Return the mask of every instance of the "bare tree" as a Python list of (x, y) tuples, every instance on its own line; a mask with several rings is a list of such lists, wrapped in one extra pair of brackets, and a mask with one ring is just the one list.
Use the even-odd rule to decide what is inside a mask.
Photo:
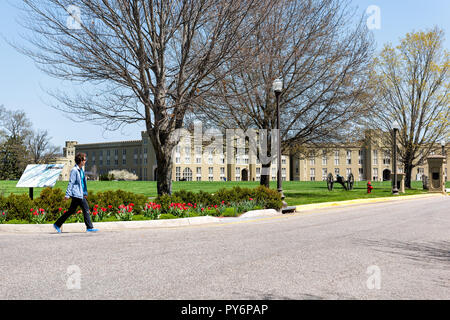
[[(281, 123), (280, 127), (283, 150), (292, 150), (304, 143), (315, 143), (334, 142), (343, 137), (348, 137), (357, 118), (367, 112), (364, 102), (366, 98), (365, 88), (368, 78), (368, 72), (373, 50), (373, 42), (362, 17), (355, 25), (351, 20), (356, 16), (346, 1), (328, 0), (313, 0), (309, 1), (293, 0), (279, 0), (260, 27), (253, 32), (246, 46), (239, 51), (239, 56), (222, 65), (216, 74), (227, 74), (200, 102), (198, 116), (220, 127), (237, 127), (242, 129), (253, 128), (270, 130), (276, 128), (276, 106), (272, 83), (278, 76), (284, 80), (284, 87), (280, 96)], [(268, 186), (270, 176), (262, 174), (260, 183)], [(271, 138), (269, 134), (267, 143), (269, 151)], [(270, 163), (262, 163), (263, 167), (270, 167)]]
[(27, 38), (34, 47), (20, 50), (33, 58), (40, 66), (43, 71), (58, 78), (80, 83), (80, 93), (74, 96), (64, 92), (52, 92), (59, 103), (56, 107), (77, 119), (100, 122), (113, 130), (130, 123), (143, 122), (154, 147), (157, 161), (157, 194), (171, 193), (172, 149), (178, 142), (172, 133), (183, 126), (185, 116), (195, 101), (211, 88), (221, 77), (207, 77), (214, 71), (234, 56), (239, 48), (245, 45), (247, 34), (244, 30), (250, 32), (258, 26), (258, 20), (246, 18), (251, 12), (270, 6), (269, 1), (242, 0), (23, 0), (28, 19), (26, 25), (35, 37)]
[(1, 118), (0, 122), (1, 126), (0, 135), (3, 138), (11, 138), (15, 140), (19, 140), (23, 141), (32, 133), (31, 127), (32, 125), (26, 114), (23, 110), (8, 110), (3, 107), (0, 107), (0, 112)]
[(38, 164), (48, 163), (50, 160), (55, 158), (59, 152), (59, 147), (53, 146), (50, 142), (50, 138), (47, 130), (38, 130), (31, 133), (26, 142), (27, 149), (29, 154), (29, 160), (31, 163)]
[(25, 142), (31, 134), (31, 123), (22, 110), (8, 110), (1, 106), (0, 107), (0, 126), (0, 179), (18, 179), (26, 167), (28, 159), (28, 151), (27, 153)]
[[(392, 132), (393, 122), (398, 121), (400, 128), (398, 138), (398, 148), (400, 160), (404, 167), (405, 177), (405, 185), (410, 189), (412, 170), (417, 164), (423, 162), (441, 139), (449, 137), (450, 121), (450, 88), (449, 75), (450, 57), (449, 52), (443, 48), (444, 32), (437, 27), (431, 30), (408, 33), (395, 48), (387, 44), (375, 60), (372, 83), (375, 109), (368, 121), (367, 125), (385, 132)], [(385, 135), (387, 144), (393, 145), (392, 135)]]

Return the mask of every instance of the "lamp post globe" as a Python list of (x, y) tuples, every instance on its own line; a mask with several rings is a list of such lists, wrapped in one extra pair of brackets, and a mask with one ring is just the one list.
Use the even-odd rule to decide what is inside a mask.
[(273, 91), (277, 94), (281, 93), (281, 92), (283, 88), (283, 80), (280, 78), (278, 78), (273, 81), (272, 86)]
[(444, 138), (440, 143), (441, 143), (442, 153), (443, 156), (445, 156), (445, 150), (446, 142)]

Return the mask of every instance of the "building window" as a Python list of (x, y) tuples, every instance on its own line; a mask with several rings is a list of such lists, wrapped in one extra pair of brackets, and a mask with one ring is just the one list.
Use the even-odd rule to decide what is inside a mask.
[(424, 168), (419, 168), (417, 169), (417, 173), (416, 180), (418, 181), (422, 181), (422, 177), (424, 174)]
[(334, 159), (335, 165), (339, 165), (339, 152), (338, 150), (334, 152)]
[(391, 162), (390, 159), (391, 161), (390, 156), (390, 152), (389, 150), (385, 150), (384, 153), (383, 164), (386, 165), (390, 165)]
[(138, 163), (138, 149), (135, 148), (134, 151), (134, 156), (133, 154), (134, 159), (132, 160), (134, 160), (134, 164), (137, 165)]
[(363, 168), (358, 168), (359, 179), (360, 181), (364, 180), (364, 172)]
[(346, 171), (346, 176), (349, 177), (349, 176), (352, 172), (351, 168), (347, 168)]
[(335, 168), (334, 171), (334, 172), (336, 176), (339, 175), (339, 171), (340, 173), (339, 168)]
[(373, 150), (373, 165), (378, 165), (378, 150)]
[(325, 166), (327, 165), (327, 157), (326, 150), (323, 150), (322, 157), (322, 165)]
[(190, 164), (190, 147), (185, 147), (185, 162), (186, 164)]
[(310, 168), (310, 181), (315, 181), (315, 168)]
[(327, 179), (327, 168), (322, 168), (322, 181), (328, 180)]
[(197, 167), (196, 170), (196, 179), (197, 181), (201, 181), (201, 167)]
[(188, 167), (183, 170), (183, 179), (185, 179), (185, 181), (192, 181), (192, 170)]
[(315, 165), (315, 161), (314, 154), (311, 152), (310, 151), (309, 158), (310, 162), (309, 160), (311, 166), (314, 166)]
[(351, 152), (352, 154), (351, 150), (347, 150), (346, 153), (347, 157), (346, 158), (347, 165), (351, 165)]
[(373, 179), (374, 181), (378, 181), (378, 168), (373, 168)]
[(361, 165), (364, 163), (364, 151), (362, 150), (358, 150), (358, 164)]
[(181, 167), (176, 167), (176, 181), (180, 181), (181, 177)]

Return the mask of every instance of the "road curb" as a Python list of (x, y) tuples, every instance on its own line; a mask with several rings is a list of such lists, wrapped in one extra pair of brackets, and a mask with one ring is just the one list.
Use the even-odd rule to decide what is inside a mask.
[(325, 208), (347, 206), (361, 204), (366, 204), (382, 202), (398, 201), (402, 201), (418, 199), (432, 197), (437, 197), (439, 196), (444, 197), (448, 195), (440, 193), (431, 193), (429, 194), (412, 195), (404, 196), (388, 197), (384, 197), (365, 199), (357, 199), (341, 201), (329, 202), (301, 205), (296, 206), (296, 212), (308, 211), (312, 210)]
[[(219, 224), (242, 221), (243, 220), (249, 221), (255, 218), (267, 217), (281, 215), (281, 213), (273, 209), (266, 209), (264, 210), (255, 210), (247, 212), (238, 217), (226, 217), (222, 218), (209, 216), (186, 218), (171, 219), (155, 220), (130, 221), (97, 222), (93, 225), (101, 231), (113, 231), (139, 229), (162, 228), (168, 228), (181, 227), (193, 225)], [(56, 232), (52, 224), (0, 224), (0, 233), (54, 233)], [(77, 233), (86, 231), (86, 227), (84, 223), (67, 223), (62, 226), (62, 232), (75, 232)]]

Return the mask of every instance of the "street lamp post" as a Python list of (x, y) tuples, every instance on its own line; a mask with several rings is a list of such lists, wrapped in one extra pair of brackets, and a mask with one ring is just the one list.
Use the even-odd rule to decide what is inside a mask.
[(281, 163), (281, 146), (280, 123), (280, 117), (279, 98), (283, 88), (283, 83), (282, 79), (278, 78), (273, 81), (272, 87), (276, 97), (277, 120), (277, 135), (278, 139), (277, 144), (277, 189), (281, 196), (283, 204), (283, 208), (286, 208), (287, 206), (286, 202), (284, 201), (285, 197), (283, 193), (282, 186)]
[(443, 140), (441, 140), (442, 154), (442, 156), (445, 156), (445, 148), (446, 142), (443, 138)]
[(393, 166), (394, 178), (394, 182), (392, 190), (392, 194), (394, 195), (398, 195), (399, 193), (399, 191), (397, 185), (397, 149), (396, 134), (399, 129), (399, 125), (397, 121), (396, 120), (393, 124)]

